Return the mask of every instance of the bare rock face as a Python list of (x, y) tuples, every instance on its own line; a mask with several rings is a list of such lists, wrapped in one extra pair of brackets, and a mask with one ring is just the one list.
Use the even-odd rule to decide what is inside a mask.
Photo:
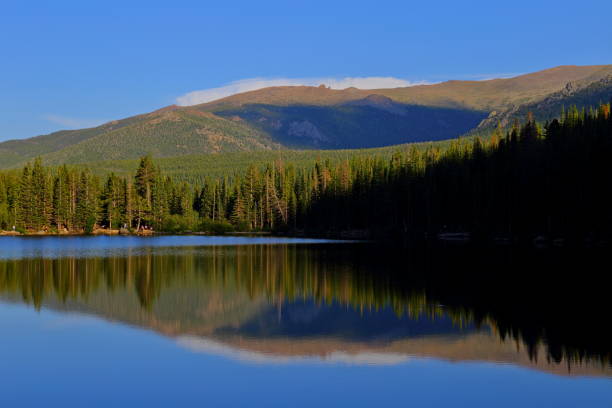
[(560, 94), (563, 96), (569, 96), (575, 91), (577, 87), (572, 82), (568, 82), (562, 91), (560, 91)]
[(316, 143), (325, 142), (329, 140), (314, 124), (306, 120), (301, 121), (293, 121), (288, 124), (288, 128), (287, 132), (289, 136), (298, 138), (307, 139)]

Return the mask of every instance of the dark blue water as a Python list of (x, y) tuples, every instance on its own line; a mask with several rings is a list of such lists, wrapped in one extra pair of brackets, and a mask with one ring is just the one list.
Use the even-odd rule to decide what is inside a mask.
[(500, 338), (495, 321), (477, 324), (470, 311), (438, 303), (425, 291), (402, 288), (352, 259), (354, 251), (369, 251), (367, 245), (343, 249), (341, 256), (332, 251), (333, 242), (241, 237), (131, 237), (0, 239), (0, 407), (60, 406), (65, 407), (183, 406), (348, 407), (410, 406), (427, 407), (612, 407), (612, 370), (594, 354), (580, 362), (565, 356), (559, 363), (548, 359), (546, 342), (538, 343), (539, 358), (531, 358), (520, 338)]

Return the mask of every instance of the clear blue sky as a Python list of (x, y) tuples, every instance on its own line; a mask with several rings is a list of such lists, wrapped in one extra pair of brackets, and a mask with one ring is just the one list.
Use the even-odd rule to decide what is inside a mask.
[(465, 79), (528, 72), (565, 64), (583, 65), (612, 63), (612, 2), (607, 0), (572, 2), (540, 0), (522, 1), (355, 1), (249, 1), (217, 2), (212, 6), (203, 1), (99, 1), (25, 1), (3, 4), (0, 16), (0, 140), (28, 137), (65, 128), (78, 127), (149, 111), (174, 103), (178, 97), (192, 91), (218, 87), (247, 78), (303, 78), (394, 77), (414, 81), (422, 80), (435, 81), (458, 78)]

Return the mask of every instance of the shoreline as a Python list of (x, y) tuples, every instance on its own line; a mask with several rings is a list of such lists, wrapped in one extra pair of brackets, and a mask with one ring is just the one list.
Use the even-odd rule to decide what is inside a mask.
[[(96, 230), (92, 233), (78, 232), (47, 232), (43, 231), (22, 233), (18, 231), (6, 231), (0, 230), (0, 236), (23, 237), (43, 237), (48, 236), (52, 237), (65, 236), (69, 237), (104, 236), (156, 236), (173, 235), (216, 236), (220, 235), (253, 236), (281, 236), (269, 231), (236, 231), (221, 233), (210, 231), (194, 231), (168, 232), (147, 230), (139, 232), (134, 232), (119, 230)], [(292, 236), (290, 235), (281, 235), (284, 236)]]
[(0, 237), (54, 237), (123, 236), (149, 237), (158, 236), (232, 236), (273, 237), (344, 240), (376, 243), (400, 247), (454, 246), (461, 247), (482, 246), (492, 248), (502, 247), (511, 248), (521, 248), (530, 247), (535, 249), (560, 248), (609, 248), (612, 244), (610, 240), (584, 240), (580, 242), (569, 242), (564, 239), (553, 239), (543, 236), (538, 236), (530, 240), (523, 241), (507, 238), (493, 238), (485, 240), (474, 240), (469, 233), (442, 233), (422, 239), (405, 240), (400, 237), (388, 237), (374, 236), (365, 230), (331, 231), (324, 232), (286, 231), (229, 231), (225, 232), (205, 231), (190, 231), (170, 232), (147, 230), (140, 231), (96, 229), (90, 234), (80, 231), (65, 231), (59, 232), (35, 231), (23, 233), (18, 231), (8, 231), (0, 230)]
[(125, 230), (109, 230), (99, 229), (92, 232), (93, 233), (88, 233), (77, 231), (48, 232), (46, 231), (33, 231), (24, 233), (17, 231), (0, 231), (0, 236), (13, 236), (18, 237), (41, 236), (98, 236), (102, 235), (111, 236), (123, 235), (128, 236), (142, 236), (161, 235), (162, 233), (147, 230), (139, 232), (132, 232)]

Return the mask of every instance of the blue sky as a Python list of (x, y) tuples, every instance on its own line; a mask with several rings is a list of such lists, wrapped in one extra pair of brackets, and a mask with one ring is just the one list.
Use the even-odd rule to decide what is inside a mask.
[[(612, 63), (612, 25), (609, 20), (612, 10), (612, 2), (603, 0), (566, 3), (558, 0), (497, 2), (485, 1), (318, 1), (241, 1), (208, 3), (204, 1), (121, 1), (89, 2), (57, 1), (26, 1), (3, 4), (0, 21), (0, 140), (28, 137), (66, 128), (78, 128), (153, 110), (177, 102), (190, 103), (190, 92), (233, 85), (220, 91), (240, 90), (254, 86), (248, 79), (257, 78), (256, 85), (272, 79), (296, 83), (315, 83), (320, 80), (333, 81), (339, 86), (349, 83), (345, 78), (378, 77), (377, 81), (433, 82), (449, 79), (477, 79), (523, 73), (566, 64), (584, 65)], [(197, 97), (216, 95), (207, 91)]]

